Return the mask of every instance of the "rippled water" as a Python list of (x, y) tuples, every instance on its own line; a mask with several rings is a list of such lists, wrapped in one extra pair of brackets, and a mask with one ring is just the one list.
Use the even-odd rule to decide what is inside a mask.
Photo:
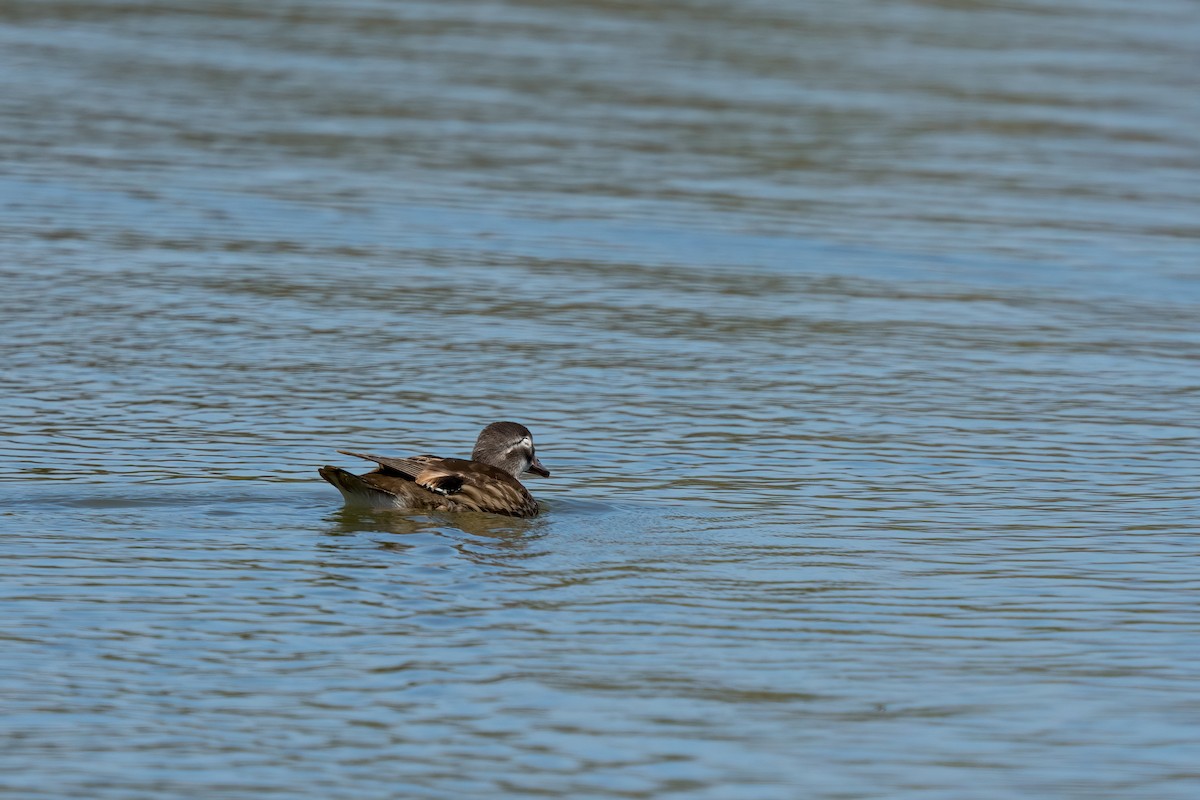
[[(0, 2), (0, 431), (0, 794), (24, 798), (261, 797), (1194, 798), (1200, 790), (1198, 507), (1200, 356), (1200, 112), (1195, 93), (1200, 17), (1193, 2), (700, 2), (119, 3)], [(528, 423), (553, 478), (528, 484), (546, 509), (537, 520), (350, 512), (314, 470), (325, 462), (359, 467), (335, 449), (466, 454), (480, 426), (496, 418)]]

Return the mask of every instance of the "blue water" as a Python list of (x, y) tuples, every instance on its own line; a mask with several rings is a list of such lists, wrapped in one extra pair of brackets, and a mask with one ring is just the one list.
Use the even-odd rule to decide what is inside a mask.
[[(307, 3), (84, 4), (42, 0), (0, 7), (0, 432), (0, 794), (17, 798), (307, 797), (824, 798), (1194, 798), (1200, 789), (1197, 521), (1200, 203), (1194, 48), (1200, 22), (1191, 3), (780, 3)], [(336, 450), (465, 455), (482, 425), (500, 418), (527, 423), (552, 478), (527, 481), (544, 510), (536, 519), (352, 511), (315, 472), (323, 463), (362, 468)]]

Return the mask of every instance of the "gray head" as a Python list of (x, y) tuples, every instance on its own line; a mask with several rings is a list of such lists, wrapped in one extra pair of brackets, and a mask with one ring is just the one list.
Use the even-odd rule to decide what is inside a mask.
[(526, 426), (513, 422), (496, 422), (487, 426), (479, 436), (472, 454), (472, 460), (487, 464), (500, 469), (518, 478), (524, 471), (547, 477), (551, 474), (542, 465), (536, 456), (532, 436)]

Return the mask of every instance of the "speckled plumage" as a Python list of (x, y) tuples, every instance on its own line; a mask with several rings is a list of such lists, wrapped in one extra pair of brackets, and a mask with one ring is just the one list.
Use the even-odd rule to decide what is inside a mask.
[(334, 466), (325, 466), (318, 471), (322, 477), (341, 491), (347, 503), (387, 508), (439, 511), (474, 511), (533, 518), (539, 511), (538, 504), (517, 477), (527, 471), (550, 476), (536, 456), (531, 434), (522, 424), (498, 421), (485, 428), (478, 438), (470, 460), (425, 455), (397, 458), (344, 451), (339, 452), (378, 463), (378, 469), (359, 476)]

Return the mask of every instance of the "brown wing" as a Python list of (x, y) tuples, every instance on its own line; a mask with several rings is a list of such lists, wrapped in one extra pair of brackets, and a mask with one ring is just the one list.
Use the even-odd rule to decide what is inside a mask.
[[(507, 473), (492, 466), (469, 460), (426, 456), (400, 458), (371, 455), (347, 451), (338, 452), (372, 461), (380, 465), (375, 483), (392, 483), (384, 489), (400, 495), (398, 483), (410, 481), (428, 492), (428, 498), (419, 498), (419, 504), (426, 507), (436, 505), (446, 510), (487, 512), (520, 517), (532, 517), (538, 513), (538, 504), (521, 483)], [(414, 500), (417, 491), (414, 487), (403, 493)]]
[(364, 454), (350, 451), (338, 450), (339, 453), (356, 457), (375, 462), (385, 471), (391, 471), (407, 477), (413, 479), (431, 464), (445, 460), (433, 456), (425, 455), (402, 458)]
[(444, 495), (462, 509), (524, 517), (535, 516), (538, 512), (537, 503), (521, 483), (504, 471), (478, 462), (459, 459), (431, 459), (425, 462), (426, 466), (415, 478), (416, 483), (433, 492)]

